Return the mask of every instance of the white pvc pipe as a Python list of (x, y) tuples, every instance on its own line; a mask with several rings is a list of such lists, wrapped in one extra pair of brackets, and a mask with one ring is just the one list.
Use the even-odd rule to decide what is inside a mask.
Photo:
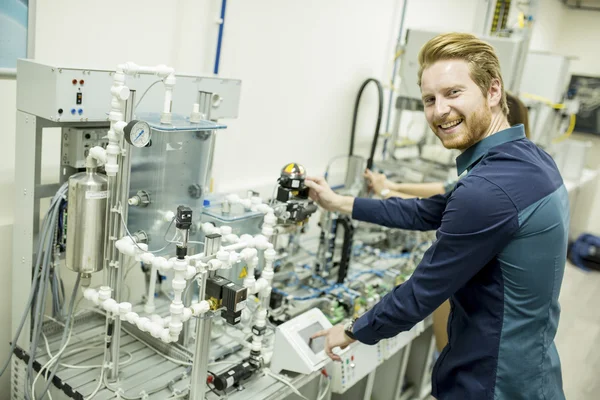
[(155, 309), (155, 305), (154, 300), (156, 288), (156, 282), (158, 267), (156, 263), (152, 264), (150, 279), (147, 301), (144, 307), (144, 311), (149, 314), (154, 313)]

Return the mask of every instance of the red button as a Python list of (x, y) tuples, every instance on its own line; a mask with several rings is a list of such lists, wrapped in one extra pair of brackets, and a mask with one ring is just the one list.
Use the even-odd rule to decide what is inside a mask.
[(83, 85), (84, 84), (84, 80), (83, 79), (79, 81), (80, 85)]
[(351, 361), (354, 361), (354, 357), (353, 354), (351, 357)]
[(77, 79), (73, 79), (72, 82), (73, 85), (77, 84)]

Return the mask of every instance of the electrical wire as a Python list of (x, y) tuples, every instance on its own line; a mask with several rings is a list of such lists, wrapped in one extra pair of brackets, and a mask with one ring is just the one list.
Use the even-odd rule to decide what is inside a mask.
[[(148, 347), (148, 348), (167, 360), (179, 365), (190, 366), (194, 364), (191, 362), (174, 359), (162, 353), (156, 349), (144, 340), (138, 337), (135, 338), (144, 344)], [(94, 309), (94, 311), (99, 313), (105, 315), (103, 312)], [(123, 328), (126, 332), (127, 332), (127, 329)]]
[(326, 380), (326, 385), (325, 390), (321, 393), (321, 389), (320, 387), (319, 392), (317, 400), (323, 400), (327, 395), (329, 391), (330, 387), (330, 379), (322, 374), (321, 375), (321, 380), (324, 376)]
[(520, 92), (520, 96), (540, 102), (549, 106), (552, 108), (559, 110), (567, 108), (565, 107), (567, 106), (563, 103), (555, 103), (551, 100), (542, 96), (537, 95), (528, 93)]
[(565, 133), (562, 135), (552, 140), (552, 143), (559, 143), (569, 138), (573, 132), (575, 128), (576, 122), (576, 115), (571, 113), (570, 118), (570, 122), (568, 127)]
[(139, 105), (142, 101), (145, 96), (153, 86), (164, 81), (161, 79), (154, 82), (146, 89), (137, 102), (134, 107), (134, 111), (136, 110)]
[(16, 345), (16, 341), (20, 335), (25, 321), (34, 304), (31, 327), (32, 327), (32, 334), (30, 342), (29, 355), (30, 359), (27, 365), (26, 375), (25, 398), (27, 399), (31, 398), (29, 383), (32, 383), (33, 375), (33, 361), (37, 353), (38, 345), (42, 330), (43, 316), (43, 310), (45, 309), (47, 288), (50, 280), (50, 271), (55, 253), (53, 250), (57, 239), (56, 235), (58, 222), (58, 217), (61, 201), (65, 200), (68, 189), (68, 182), (65, 181), (51, 200), (49, 208), (43, 221), (39, 239), (37, 255), (33, 270), (34, 282), (30, 294), (30, 298), (21, 320), (21, 323), (15, 335), (16, 339), (11, 346), (11, 351), (7, 364), (9, 363)]
[(274, 203), (275, 199), (275, 194), (277, 189), (279, 185), (280, 179), (277, 179), (277, 180), (274, 186), (272, 193), (271, 199), (269, 199), (269, 206), (270, 206)]
[(35, 385), (40, 376), (42, 375), (44, 370), (49, 370), (50, 366), (53, 364), (60, 354), (62, 354), (68, 345), (71, 337), (72, 331), (72, 324), (69, 328), (69, 332), (66, 343), (64, 343), (57, 354), (49, 359), (47, 363), (43, 365), (40, 369), (33, 382), (31, 386), (31, 392), (34, 399), (35, 397)]
[[(179, 394), (178, 394), (168, 398), (165, 400), (170, 400), (179, 399), (184, 397), (188, 395), (188, 392), (184, 392)], [(219, 397), (221, 397), (220, 395)]]
[(208, 366), (226, 365), (235, 365), (239, 364), (239, 362), (227, 361), (221, 361), (217, 362), (209, 363)]
[(264, 368), (263, 371), (265, 374), (283, 383), (292, 389), (293, 392), (300, 397), (305, 400), (309, 400), (308, 398), (301, 394), (299, 390), (290, 382), (284, 377), (280, 375), (274, 373), (267, 368)]
[(99, 377), (97, 386), (94, 390), (85, 400), (92, 400), (94, 397), (98, 392), (102, 386), (105, 377), (106, 377), (105, 373), (105, 369), (107, 368), (106, 364), (108, 360), (108, 354), (109, 346), (104, 346), (103, 365), (102, 363), (101, 370), (100, 377)]
[(101, 373), (99, 378), (98, 383), (95, 389), (94, 390), (85, 400), (92, 400), (101, 388), (104, 380), (103, 378), (105, 377), (105, 371), (106, 367), (103, 366), (102, 370), (101, 368)]
[[(41, 394), (41, 399), (47, 393), (54, 377), (59, 367), (60, 360), (62, 356), (62, 353), (68, 342), (67, 337), (67, 329), (65, 328), (63, 332), (63, 335), (61, 343), (64, 343), (63, 350), (59, 352), (56, 356), (55, 366), (51, 373), (43, 390)], [(73, 320), (74, 321), (73, 315), (75, 299), (78, 291), (81, 279), (81, 273), (78, 273), (74, 286), (69, 306), (69, 310), (67, 315), (67, 319), (65, 325), (69, 327), (69, 323)], [(71, 324), (70, 332), (72, 331), (72, 322)], [(32, 392), (33, 394), (33, 387)], [(70, 339), (70, 333), (69, 334)]]
[[(63, 367), (71, 369), (91, 369), (100, 368), (104, 366), (102, 365), (75, 365), (65, 364), (61, 363), (60, 365)], [(133, 354), (128, 351), (123, 352), (129, 357), (129, 358), (123, 361), (120, 361), (119, 364), (121, 366), (129, 364), (133, 359)]]
[[(133, 244), (140, 250), (144, 252), (154, 253), (158, 253), (164, 250), (168, 247), (174, 242), (166, 240), (166, 234), (167, 234), (175, 219), (175, 217), (172, 219), (163, 238), (168, 242), (163, 248), (156, 250), (149, 250), (147, 251), (141, 248), (137, 243), (128, 229), (128, 228), (124, 220), (123, 214), (120, 211), (120, 219), (128, 237), (132, 240)], [(176, 233), (172, 240), (176, 239), (177, 233), (177, 231)]]
[(145, 399), (149, 396), (158, 392), (165, 389), (169, 389), (173, 384), (183, 379), (188, 376), (191, 371), (189, 367), (185, 372), (182, 373), (165, 384), (150, 390), (151, 391), (143, 391), (135, 397), (128, 396), (124, 394), (124, 389), (111, 387), (107, 381), (106, 374), (104, 377), (104, 384), (107, 389), (115, 394), (119, 399), (128, 400), (132, 400)]

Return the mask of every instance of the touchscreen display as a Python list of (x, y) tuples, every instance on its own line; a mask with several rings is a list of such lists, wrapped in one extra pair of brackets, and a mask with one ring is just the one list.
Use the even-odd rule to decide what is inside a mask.
[(320, 337), (310, 340), (311, 336), (316, 333), (324, 329), (322, 325), (318, 322), (316, 322), (299, 331), (298, 333), (305, 343), (310, 347), (312, 351), (316, 354), (324, 349), (325, 341), (325, 336)]

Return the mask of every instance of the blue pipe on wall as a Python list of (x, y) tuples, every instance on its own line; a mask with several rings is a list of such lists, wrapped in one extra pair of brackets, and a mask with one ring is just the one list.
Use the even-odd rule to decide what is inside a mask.
[(225, 16), (226, 6), (227, 0), (222, 0), (221, 13), (220, 15), (221, 23), (219, 27), (217, 46), (215, 59), (214, 70), (214, 74), (218, 76), (219, 69), (221, 50), (225, 20)]

